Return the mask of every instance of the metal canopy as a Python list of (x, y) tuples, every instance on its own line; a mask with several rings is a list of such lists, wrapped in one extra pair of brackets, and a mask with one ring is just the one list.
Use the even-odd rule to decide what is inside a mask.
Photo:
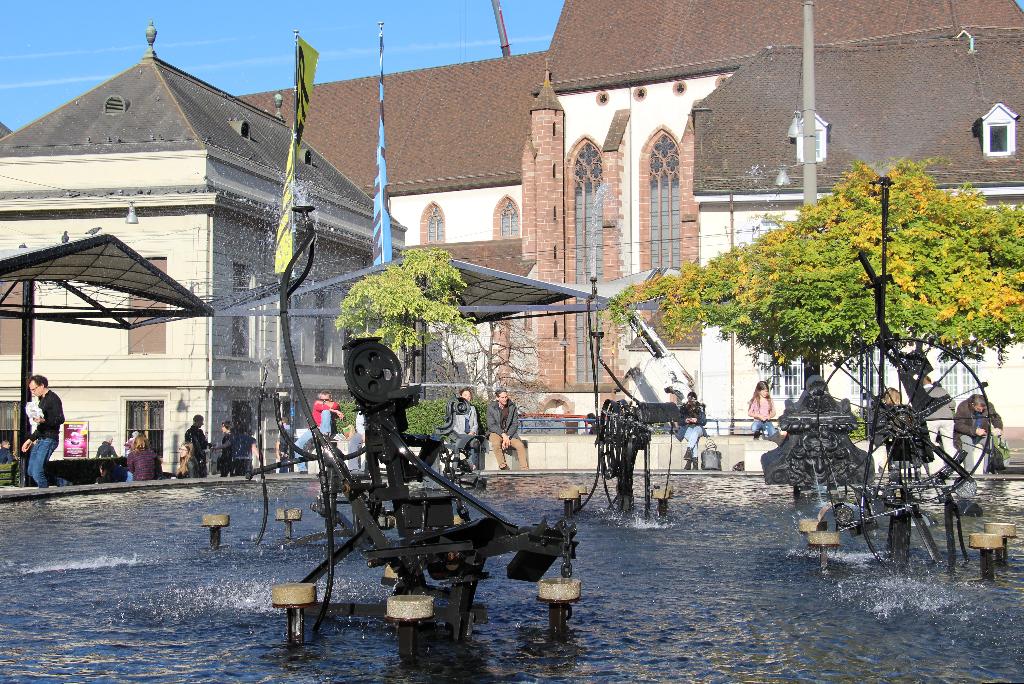
[[(26, 318), (126, 329), (135, 328), (172, 319), (213, 315), (213, 308), (113, 235), (90, 237), (44, 248), (0, 251), (0, 318)], [(37, 294), (28, 313), (22, 297), (11, 296), (19, 282), (35, 282)]]
[[(493, 322), (529, 311), (544, 311), (552, 313), (569, 313), (587, 310), (585, 305), (556, 305), (569, 299), (587, 300), (592, 294), (586, 286), (547, 282), (505, 272), (458, 260), (451, 260), (452, 266), (459, 270), (467, 286), (459, 296), (460, 310), (465, 317), (477, 323)], [(217, 316), (262, 315), (275, 315), (278, 298), (276, 286), (268, 286), (263, 289), (254, 291), (243, 301), (239, 299), (229, 300), (217, 308)], [(358, 279), (384, 271), (389, 264), (369, 267), (299, 287), (294, 294), (298, 296), (315, 292), (334, 291), (346, 292)], [(336, 309), (305, 309), (297, 307), (290, 310), (292, 316), (337, 315)], [(603, 308), (606, 300), (599, 295), (592, 308)]]

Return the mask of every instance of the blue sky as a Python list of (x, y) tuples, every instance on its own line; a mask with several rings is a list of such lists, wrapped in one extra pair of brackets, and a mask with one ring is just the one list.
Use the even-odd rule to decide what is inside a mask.
[[(377, 21), (385, 21), (385, 70), (391, 72), (501, 56), (490, 0), (380, 0), (376, 2), (312, 0), (290, 3), (144, 0), (87, 2), (62, 0), (5, 3), (0, 29), (0, 121), (16, 130), (138, 61), (146, 47), (144, 31), (151, 18), (159, 31), (156, 46), (159, 57), (235, 95), (287, 87), (292, 81), (293, 27), (321, 53), (317, 83), (374, 74), (377, 70)], [(513, 54), (547, 49), (563, 3), (558, 0), (503, 0), (502, 5)]]
[[(145, 29), (151, 18), (159, 31), (155, 47), (159, 57), (235, 95), (286, 87), (292, 82), (294, 40), (291, 29), (299, 29), (304, 39), (321, 52), (317, 83), (374, 74), (378, 71), (377, 21), (385, 21), (385, 70), (391, 72), (501, 56), (490, 0), (398, 0), (371, 2), (310, 0), (291, 3), (193, 1), (77, 2), (37, 0), (33, 2), (5, 3), (0, 30), (0, 121), (15, 130), (137, 62), (146, 48)], [(502, 6), (513, 55), (547, 49), (563, 4), (557, 0), (503, 0)]]

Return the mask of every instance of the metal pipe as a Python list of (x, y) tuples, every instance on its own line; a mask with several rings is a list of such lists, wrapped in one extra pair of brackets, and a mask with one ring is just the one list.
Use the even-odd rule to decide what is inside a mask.
[(982, 549), (981, 553), (980, 571), (982, 580), (994, 580), (995, 576), (994, 567), (994, 551), (991, 549)]
[(509, 43), (503, 18), (503, 14), (500, 5), (500, 0), (491, 0), (498, 31), (501, 51), (503, 57), (508, 57), (511, 55)]
[(549, 629), (556, 638), (565, 638), (568, 633), (568, 620), (572, 612), (572, 607), (570, 603), (558, 602), (553, 602), (549, 604)]
[[(34, 339), (34, 281), (22, 281), (22, 306), (23, 310), (22, 323), (21, 356), (21, 375), (18, 381), (21, 390), (22, 406), (19, 423), (19, 444), (15, 447), (20, 449), (20, 445), (27, 440), (32, 430), (25, 408), (32, 400), (31, 392), (28, 388), (28, 379), (33, 373)], [(21, 486), (27, 486), (27, 468), (29, 459), (27, 454), (22, 454), (19, 460), (19, 468), (20, 482)]]
[(803, 183), (804, 205), (812, 205), (816, 203), (817, 189), (816, 156), (816, 127), (814, 65), (814, 33), (813, 0), (803, 0), (803, 61), (802, 72), (803, 94), (802, 132), (803, 168)]
[(286, 609), (287, 619), (287, 641), (289, 645), (298, 646), (303, 646), (305, 639), (304, 630), (305, 624), (304, 613), (304, 609), (295, 607), (290, 607)]

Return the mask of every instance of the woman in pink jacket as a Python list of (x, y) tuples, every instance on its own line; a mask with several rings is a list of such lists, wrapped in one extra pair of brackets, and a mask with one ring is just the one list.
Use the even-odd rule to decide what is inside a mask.
[(762, 435), (771, 438), (778, 434), (778, 430), (772, 421), (777, 415), (770, 393), (769, 384), (765, 381), (759, 381), (756, 385), (753, 395), (748, 406), (748, 416), (754, 419), (751, 425), (754, 439), (759, 439)]

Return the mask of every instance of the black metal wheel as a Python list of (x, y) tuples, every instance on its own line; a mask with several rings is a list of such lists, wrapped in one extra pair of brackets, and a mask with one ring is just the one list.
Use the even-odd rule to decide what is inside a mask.
[(868, 453), (862, 476), (849, 486), (828, 485), (838, 528), (862, 534), (870, 549), (882, 560), (903, 564), (908, 560), (912, 529), (916, 528), (928, 554), (938, 561), (938, 553), (930, 531), (940, 506), (954, 499), (972, 499), (976, 491), (975, 474), (980, 473), (991, 446), (991, 433), (974, 440), (965, 436), (954, 439), (954, 414), (958, 406), (977, 394), (987, 404), (985, 387), (970, 364), (955, 351), (934, 342), (917, 339), (894, 339), (873, 344), (837, 364), (827, 379), (829, 394), (839, 398), (848, 398), (859, 425), (860, 446)]
[(401, 388), (402, 382), (402, 371), (398, 358), (391, 349), (378, 342), (371, 342), (360, 345), (345, 355), (345, 376), (348, 387), (357, 400), (368, 404), (385, 403), (392, 392)]

